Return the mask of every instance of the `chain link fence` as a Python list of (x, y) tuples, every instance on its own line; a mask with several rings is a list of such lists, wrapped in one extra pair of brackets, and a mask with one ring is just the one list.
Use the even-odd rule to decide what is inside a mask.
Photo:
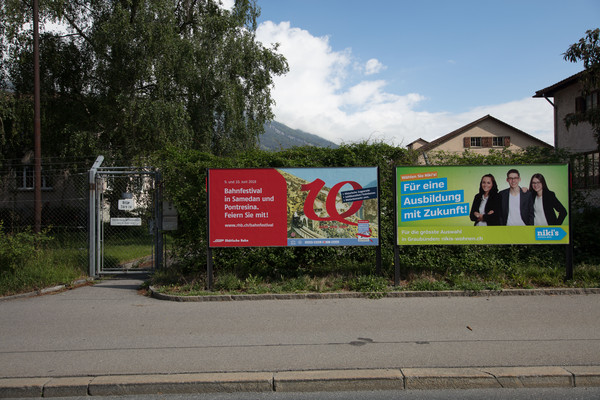
[(573, 188), (583, 193), (584, 193), (585, 201), (589, 206), (600, 207), (600, 151), (592, 151), (588, 152), (575, 154), (571, 157), (571, 167), (573, 182)]
[[(95, 262), (94, 273), (132, 272), (156, 268), (156, 238), (158, 234), (156, 217), (157, 197), (155, 173), (151, 171), (107, 168), (96, 176), (95, 186), (99, 194), (98, 201), (94, 203), (94, 209), (90, 210), (90, 191), (89, 170), (93, 163), (91, 159), (77, 163), (42, 163), (42, 230), (52, 237), (51, 245), (76, 255), (81, 261), (82, 271), (89, 272), (89, 262)], [(0, 169), (0, 223), (4, 234), (13, 234), (33, 229), (35, 217), (34, 186), (34, 164), (24, 164), (20, 160), (14, 164), (6, 163)], [(90, 260), (89, 255), (90, 240), (89, 231), (90, 212), (94, 213), (96, 222), (92, 238), (95, 251), (101, 257)]]
[[(47, 233), (53, 238), (52, 242), (55, 246), (77, 252), (81, 260), (86, 260), (88, 244), (88, 176), (89, 162), (81, 162), (77, 164), (71, 164), (68, 168), (62, 163), (44, 162), (42, 166), (42, 231)], [(10, 234), (31, 230), (34, 225), (34, 165), (20, 163), (4, 164), (0, 170), (0, 221), (4, 234)]]

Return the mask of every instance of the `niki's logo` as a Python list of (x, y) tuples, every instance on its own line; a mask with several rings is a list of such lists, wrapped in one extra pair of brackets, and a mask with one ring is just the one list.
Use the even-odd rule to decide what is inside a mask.
[(325, 183), (322, 179), (317, 179), (312, 182), (301, 186), (301, 190), (309, 192), (304, 205), (304, 213), (309, 219), (319, 221), (337, 221), (345, 224), (354, 225), (358, 225), (357, 223), (347, 220), (346, 217), (353, 215), (361, 208), (363, 201), (355, 201), (348, 210), (340, 214), (336, 207), (336, 199), (340, 189), (346, 184), (350, 184), (354, 190), (362, 189), (361, 185), (352, 181), (346, 181), (340, 182), (333, 186), (329, 192), (326, 199), (326, 210), (330, 217), (321, 217), (316, 214), (314, 210), (314, 204), (320, 191), (324, 187)]

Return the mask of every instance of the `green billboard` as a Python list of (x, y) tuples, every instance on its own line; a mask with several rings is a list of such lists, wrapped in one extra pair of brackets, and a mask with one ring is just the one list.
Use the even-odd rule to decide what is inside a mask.
[(396, 236), (398, 245), (519, 244), (569, 244), (569, 169), (567, 164), (554, 165), (445, 166), (418, 166), (396, 167)]

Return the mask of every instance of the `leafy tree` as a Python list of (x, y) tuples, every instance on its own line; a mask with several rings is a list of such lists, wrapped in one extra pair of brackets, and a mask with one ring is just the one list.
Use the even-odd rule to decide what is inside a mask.
[[(583, 85), (583, 96), (585, 97), (590, 95), (600, 87), (600, 28), (592, 30), (587, 30), (585, 37), (581, 38), (577, 43), (572, 44), (564, 54), (564, 59), (571, 62), (576, 62), (583, 61), (584, 67), (585, 68), (581, 76), (581, 81)], [(585, 112), (571, 114), (564, 118), (567, 128), (573, 125), (577, 125), (583, 122), (588, 122), (592, 127), (600, 149), (600, 106), (586, 108)]]
[[(167, 144), (225, 155), (255, 147), (258, 135), (263, 132), (264, 123), (272, 119), (270, 91), (274, 76), (287, 72), (287, 62), (274, 48), (266, 48), (254, 38), (259, 10), (254, 0), (237, 0), (232, 10), (224, 9), (219, 0), (40, 0), (41, 23), (61, 23), (65, 28), (63, 33), (44, 33), (40, 40), (40, 53), (42, 92), (42, 135), (44, 154), (59, 155), (87, 155), (101, 152), (110, 157), (128, 160), (149, 154)], [(4, 108), (24, 126), (29, 117), (28, 112), (14, 113), (17, 102), (31, 102), (32, 82), (32, 34), (27, 24), (32, 12), (28, 1), (7, 0), (0, 7), (0, 44), (5, 55), (0, 66), (2, 82), (6, 83), (14, 99)], [(11, 148), (15, 151), (29, 145), (31, 140), (12, 136)]]

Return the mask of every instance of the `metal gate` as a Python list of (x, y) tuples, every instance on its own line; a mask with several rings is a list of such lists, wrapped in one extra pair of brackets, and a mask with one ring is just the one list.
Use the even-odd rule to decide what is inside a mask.
[(118, 167), (102, 167), (103, 157), (99, 156), (90, 172), (90, 198), (89, 231), (90, 241), (89, 252), (90, 276), (146, 272), (153, 271), (162, 264), (162, 233), (160, 173), (152, 168)]

